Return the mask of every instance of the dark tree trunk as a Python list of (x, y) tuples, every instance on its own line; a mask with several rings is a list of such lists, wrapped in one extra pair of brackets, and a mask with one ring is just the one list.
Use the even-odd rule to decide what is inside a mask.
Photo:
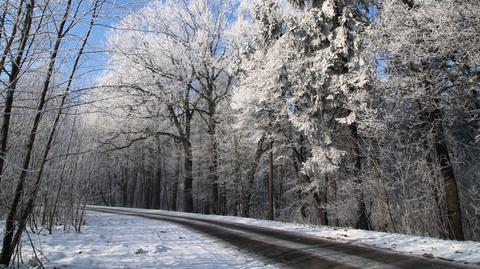
[(143, 172), (144, 182), (144, 207), (148, 209), (152, 208), (151, 207), (152, 197), (151, 198), (152, 190), (152, 177), (151, 172), (150, 170), (146, 170)]
[(436, 109), (432, 114), (432, 118), (437, 122), (436, 129), (434, 135), (434, 146), (438, 162), (440, 164), (444, 182), (444, 188), (447, 210), (448, 226), (448, 238), (454, 240), (464, 240), (460, 202), (457, 185), (457, 182), (452, 164), (450, 158), (447, 144), (444, 138), (444, 132), (441, 120), (442, 116), (440, 109)]
[[(209, 169), (209, 175), (210, 195), (211, 199), (210, 204), (210, 214), (218, 214), (220, 206), (219, 203), (219, 197), (218, 176), (217, 172), (218, 168), (217, 143), (215, 135), (215, 130), (216, 128), (214, 122), (209, 129), (210, 145), (210, 157), (208, 169)], [(213, 122), (213, 115), (212, 120)]]
[(350, 131), (352, 142), (352, 158), (354, 165), (354, 174), (357, 185), (360, 187), (358, 201), (358, 209), (356, 227), (358, 229), (369, 230), (370, 227), (366, 211), (366, 207), (363, 190), (362, 189), (362, 181), (360, 177), (361, 165), (361, 160), (359, 143), (359, 139), (356, 122), (350, 125)]
[(171, 210), (175, 211), (177, 210), (177, 206), (178, 186), (180, 181), (181, 173), (182, 154), (180, 150), (181, 145), (177, 144), (176, 143), (177, 154), (175, 172), (175, 174), (173, 178), (171, 196)]
[(193, 156), (192, 151), (191, 144), (189, 141), (185, 141), (184, 144), (184, 149), (185, 153), (184, 160), (184, 174), (185, 172), (184, 179), (184, 211), (187, 212), (193, 212), (193, 195), (192, 191), (193, 175), (193, 164), (192, 160)]
[(273, 142), (274, 141), (270, 142), (269, 157), (269, 167), (268, 188), (268, 201), (269, 205), (268, 216), (269, 220), (273, 220), (274, 218), (274, 203), (273, 196), (274, 198), (273, 181), (274, 174), (273, 153)]
[(153, 198), (152, 199), (152, 207), (155, 209), (160, 209), (161, 196), (162, 176), (162, 172), (161, 163), (157, 163), (156, 173), (155, 174), (154, 185), (152, 193)]
[[(306, 201), (305, 203), (306, 198), (301, 189), (304, 184), (311, 182), (309, 178), (306, 174), (301, 171), (301, 166), (306, 161), (306, 156), (304, 142), (305, 144), (304, 137), (301, 133), (299, 136), (299, 149), (292, 147), (292, 159), (295, 172), (297, 176), (297, 180), (296, 180), (298, 200), (300, 204), (299, 208), (302, 220), (306, 220), (308, 216), (307, 215), (307, 206)], [(292, 138), (292, 144), (294, 141)]]
[(130, 171), (129, 180), (130, 178), (128, 185), (129, 185), (128, 196), (128, 206), (130, 207), (134, 207), (135, 205), (135, 195), (137, 187), (136, 175), (137, 173), (134, 168)]
[[(34, 119), (29, 133), (27, 142), (25, 145), (25, 154), (22, 161), (22, 169), (20, 173), (14, 195), (13, 201), (7, 216), (2, 251), (0, 255), (0, 264), (9, 265), (17, 241), (18, 242), (25, 227), (27, 219), (33, 207), (34, 199), (38, 190), (38, 185), (40, 181), (41, 177), (37, 177), (35, 184), (34, 191), (29, 198), (26, 208), (23, 212), (19, 212), (19, 203), (24, 191), (24, 186), (29, 168), (37, 133), (44, 111), (44, 107), (46, 102), (46, 98), (55, 65), (56, 60), (60, 47), (61, 42), (65, 34), (63, 30), (67, 20), (72, 0), (68, 0), (66, 4), (65, 12), (59, 26), (55, 43), (49, 60), (50, 60), (47, 71), (47, 75), (42, 86), (42, 91), (39, 98)], [(21, 213), (17, 231), (14, 238), (15, 227), (14, 223), (18, 213)], [(33, 1), (26, 5), (33, 8)]]
[[(26, 4), (25, 17), (23, 23), (23, 29), (21, 35), (18, 51), (14, 61), (12, 65), (11, 71), (9, 76), (8, 85), (6, 89), (5, 104), (3, 114), (3, 119), (0, 138), (0, 184), (2, 179), (8, 141), (8, 137), (10, 124), (11, 114), (13, 104), (14, 92), (16, 88), (17, 84), (24, 53), (30, 33), (32, 22), (33, 11), (35, 2), (33, 0), (29, 0)], [(22, 1), (20, 4), (19, 9), (21, 9)]]
[(239, 147), (238, 143), (238, 139), (235, 135), (234, 140), (235, 153), (234, 168), (234, 176), (233, 174), (234, 180), (234, 210), (234, 215), (239, 216), (240, 214), (240, 204), (239, 202), (241, 198), (240, 189), (241, 182), (240, 161), (240, 155), (238, 147)]
[(208, 177), (209, 185), (210, 199), (209, 204), (210, 214), (219, 214), (220, 205), (219, 194), (218, 176), (217, 172), (218, 168), (218, 158), (216, 134), (216, 123), (215, 119), (216, 107), (215, 101), (213, 96), (214, 92), (214, 87), (211, 80), (207, 80), (206, 100), (208, 104), (208, 117), (206, 121), (208, 127), (209, 145), (209, 163), (208, 167), (209, 173)]
[(122, 165), (121, 170), (121, 179), (120, 187), (122, 195), (122, 206), (124, 207), (128, 206), (128, 166), (124, 167)]
[(247, 178), (247, 189), (243, 190), (244, 196), (242, 200), (243, 204), (242, 209), (242, 216), (247, 217), (249, 217), (250, 211), (250, 202), (252, 193), (254, 189), (254, 182), (257, 168), (259, 165), (260, 160), (263, 153), (264, 152), (263, 147), (264, 139), (265, 141), (265, 136), (262, 136), (257, 143), (257, 147), (254, 158), (253, 162), (251, 163), (251, 167), (248, 173)]

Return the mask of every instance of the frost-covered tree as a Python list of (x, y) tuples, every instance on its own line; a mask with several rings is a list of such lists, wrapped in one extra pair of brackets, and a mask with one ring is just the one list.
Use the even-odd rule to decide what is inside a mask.
[(197, 0), (197, 1), (177, 1), (155, 2), (138, 12), (127, 17), (118, 25), (119, 29), (111, 34), (109, 42), (114, 53), (110, 61), (115, 69), (103, 78), (104, 84), (121, 85), (117, 89), (127, 95), (124, 106), (131, 111), (126, 114), (138, 119), (139, 114), (146, 121), (144, 126), (129, 124), (129, 129), (120, 132), (141, 135), (132, 136), (130, 141), (148, 136), (167, 136), (174, 139), (184, 147), (184, 208), (189, 212), (193, 210), (192, 188), (193, 176), (192, 126), (195, 114), (205, 121), (207, 128), (208, 140), (207, 154), (202, 156), (207, 160), (210, 190), (210, 208), (213, 213), (218, 213), (218, 164), (216, 134), (216, 115), (217, 105), (229, 92), (233, 78), (231, 74), (232, 52), (227, 41), (227, 31), (230, 8), (226, 1)]
[[(311, 158), (301, 157), (302, 171), (307, 176), (303, 181), (302, 191), (312, 198), (320, 209), (318, 216), (322, 223), (328, 223), (326, 206), (329, 185), (338, 184), (334, 178), (341, 174), (359, 189), (362, 185), (360, 181), (360, 156), (354, 109), (356, 104), (351, 103), (350, 97), (352, 92), (365, 90), (367, 78), (360, 68), (360, 35), (368, 24), (368, 19), (359, 11), (356, 2), (312, 1), (293, 1), (294, 5), (302, 9), (297, 11), (290, 10), (290, 16), (281, 17), (275, 14), (275, 3), (268, 1), (260, 1), (256, 8), (258, 31), (262, 47), (250, 55), (249, 63), (254, 67), (247, 71), (234, 100), (238, 103), (243, 102), (243, 111), (253, 116), (257, 124), (264, 123), (260, 130), (277, 130), (273, 127), (276, 121), (292, 122), (299, 131), (305, 133), (313, 146)], [(357, 227), (368, 228), (366, 208), (361, 189), (355, 192), (358, 197), (358, 216)], [(258, 109), (264, 106), (269, 109)]]
[[(289, 147), (288, 135), (292, 127), (289, 121), (289, 112), (287, 103), (288, 95), (285, 79), (285, 58), (277, 41), (286, 33), (286, 17), (288, 10), (282, 9), (276, 1), (264, 0), (253, 4), (250, 15), (246, 18), (256, 31), (252, 38), (243, 40), (244, 45), (239, 48), (247, 48), (240, 52), (242, 53), (240, 68), (239, 84), (235, 89), (232, 99), (232, 106), (239, 113), (236, 119), (237, 123), (236, 128), (251, 135), (251, 143), (256, 146), (246, 182), (247, 189), (242, 200), (242, 207), (243, 215), (249, 215), (251, 197), (254, 190), (255, 175), (263, 153), (268, 150), (269, 154), (269, 210), (270, 218), (273, 218), (273, 155), (274, 147), (279, 154), (282, 147)], [(244, 21), (238, 21), (243, 25)]]
[[(0, 214), (6, 217), (0, 260), (0, 264), (8, 266), (20, 244), (22, 235), (26, 229), (29, 221), (33, 223), (40, 208), (45, 212), (46, 204), (40, 205), (39, 197), (46, 185), (53, 181), (52, 171), (58, 169), (60, 162), (67, 162), (69, 151), (60, 157), (51, 155), (58, 154), (58, 145), (66, 143), (70, 145), (71, 139), (61, 139), (69, 136), (62, 129), (69, 120), (65, 115), (66, 107), (71, 105), (69, 97), (76, 87), (77, 70), (100, 8), (104, 1), (78, 1), (70, 0), (61, 5), (57, 2), (28, 0), (30, 1), (2, 1), (0, 45), (4, 53), (0, 61), (2, 89), (3, 107), (1, 138), (1, 177), (8, 180), (0, 181)], [(63, 206), (67, 210), (72, 210), (80, 203), (76, 200)], [(83, 23), (88, 26), (81, 29), (77, 26)], [(75, 38), (70, 35), (73, 31), (77, 32)], [(48, 162), (53, 159), (59, 162)], [(66, 219), (65, 224), (72, 222)], [(54, 215), (59, 216), (58, 211)]]
[[(354, 223), (357, 228), (368, 229), (369, 225), (361, 179), (361, 157), (355, 110), (357, 105), (351, 97), (356, 94), (365, 90), (368, 86), (368, 79), (362, 68), (362, 62), (360, 58), (362, 35), (369, 23), (368, 19), (360, 9), (362, 5), (356, 1), (292, 1), (302, 9), (299, 15), (292, 18), (289, 24), (291, 30), (285, 39), (284, 46), (289, 55), (287, 71), (288, 79), (291, 89), (292, 121), (299, 130), (306, 133), (312, 145), (312, 156), (305, 164), (305, 171), (313, 181), (307, 183), (306, 187), (311, 188), (312, 193), (320, 192), (320, 201), (326, 208), (329, 195), (335, 200), (338, 187), (351, 190), (354, 194), (349, 198), (358, 203), (350, 203), (342, 211), (347, 209), (354, 210), (355, 219), (344, 218), (341, 222)], [(325, 210), (322, 217), (324, 223), (328, 223), (328, 215)], [(332, 188), (333, 193), (329, 194), (328, 188)]]
[(366, 133), (376, 136), (376, 151), (381, 155), (379, 164), (383, 173), (393, 180), (399, 178), (403, 169), (407, 183), (413, 187), (423, 184), (428, 192), (411, 192), (425, 201), (423, 205), (430, 216), (424, 224), (428, 233), (460, 240), (464, 239), (466, 222), (475, 222), (471, 211), (468, 190), (474, 186), (477, 176), (479, 151), (474, 139), (478, 123), (476, 119), (478, 111), (478, 82), (479, 46), (478, 31), (480, 24), (478, 16), (479, 8), (477, 1), (383, 1), (379, 19), (374, 25), (368, 39), (371, 46), (370, 62), (377, 79), (370, 96), (374, 96), (372, 104), (373, 110), (364, 110), (364, 120), (362, 126)]

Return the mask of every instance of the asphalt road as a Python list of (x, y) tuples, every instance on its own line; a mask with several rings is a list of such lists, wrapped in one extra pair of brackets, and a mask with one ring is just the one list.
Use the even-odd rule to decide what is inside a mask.
[(168, 215), (156, 212), (152, 213), (137, 212), (124, 208), (88, 207), (87, 210), (136, 216), (171, 222), (222, 240), (240, 249), (248, 251), (283, 268), (317, 268), (321, 269), (340, 268), (368, 268), (403, 269), (420, 268), (443, 269), (472, 268), (480, 269), (479, 265), (457, 263), (436, 259), (403, 254), (361, 246), (327, 240), (312, 236), (291, 232), (223, 221), (199, 219), (201, 218)]

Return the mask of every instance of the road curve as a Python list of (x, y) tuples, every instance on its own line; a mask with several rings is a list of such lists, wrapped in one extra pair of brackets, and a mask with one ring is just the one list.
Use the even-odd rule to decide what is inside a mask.
[(232, 245), (255, 254), (286, 268), (309, 268), (328, 269), (333, 268), (337, 269), (360, 268), (410, 269), (415, 268), (442, 269), (448, 269), (465, 268), (480, 269), (480, 266), (446, 261), (433, 258), (427, 258), (403, 254), (361, 246), (327, 240), (297, 233), (249, 225), (216, 220), (209, 220), (193, 217), (168, 215), (157, 212), (139, 212), (123, 208), (87, 207), (87, 210), (109, 213), (137, 216), (171, 222), (222, 240)]

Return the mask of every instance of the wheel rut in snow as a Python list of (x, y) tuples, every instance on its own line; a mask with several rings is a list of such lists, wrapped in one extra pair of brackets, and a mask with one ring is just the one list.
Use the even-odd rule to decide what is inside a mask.
[(89, 207), (88, 210), (142, 217), (171, 222), (208, 235), (226, 242), (238, 248), (252, 253), (285, 268), (346, 268), (388, 268), (392, 269), (429, 268), (433, 269), (480, 268), (479, 266), (450, 262), (432, 258), (427, 258), (397, 253), (364, 246), (353, 245), (348, 243), (337, 242), (292, 232), (224, 221), (206, 219), (194, 217), (169, 215), (156, 212), (139, 212), (127, 209)]

